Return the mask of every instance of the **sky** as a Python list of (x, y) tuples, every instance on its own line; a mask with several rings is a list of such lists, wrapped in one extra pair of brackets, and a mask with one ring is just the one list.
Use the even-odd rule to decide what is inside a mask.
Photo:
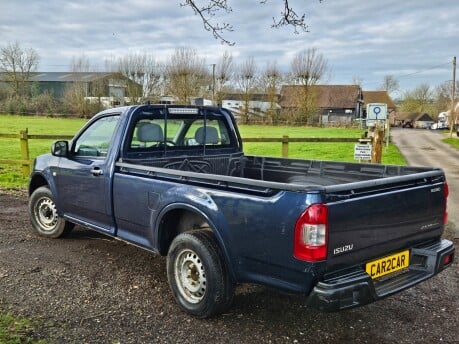
[(39, 72), (71, 71), (72, 59), (83, 57), (89, 59), (92, 69), (103, 72), (107, 61), (112, 61), (132, 53), (150, 53), (159, 61), (166, 61), (178, 47), (190, 47), (196, 49), (198, 54), (205, 59), (210, 68), (227, 50), (238, 64), (252, 56), (260, 70), (275, 61), (282, 71), (288, 72), (293, 56), (309, 48), (317, 48), (328, 62), (329, 71), (324, 82), (330, 84), (352, 84), (355, 79), (361, 80), (364, 91), (380, 89), (384, 76), (393, 75), (400, 83), (400, 94), (421, 84), (427, 84), (433, 87), (452, 80), (453, 56), (459, 55), (459, 1), (453, 0), (289, 0), (290, 5), (299, 13), (305, 12), (309, 31), (295, 34), (292, 28), (271, 29), (273, 18), (283, 10), (283, 0), (267, 0), (265, 4), (260, 4), (260, 0), (227, 0), (232, 9), (232, 13), (219, 13), (212, 20), (231, 23), (235, 31), (224, 34), (226, 39), (235, 42), (234, 46), (223, 45), (204, 29), (200, 18), (188, 7), (179, 6), (186, 0), (0, 0), (0, 47), (16, 41), (24, 48), (34, 48), (40, 57)]

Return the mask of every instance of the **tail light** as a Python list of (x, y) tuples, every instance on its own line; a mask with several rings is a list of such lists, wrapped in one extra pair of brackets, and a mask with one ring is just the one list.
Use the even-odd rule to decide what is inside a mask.
[(453, 255), (455, 254), (451, 253), (453, 254), (448, 255), (443, 258), (443, 265), (446, 266), (450, 264), (453, 260)]
[(443, 221), (444, 225), (446, 225), (448, 221), (447, 203), (447, 199), (449, 195), (449, 188), (447, 182), (445, 182), (444, 185), (444, 189), (445, 205)]
[(294, 257), (300, 260), (313, 261), (318, 261), (326, 259), (327, 255), (328, 227), (328, 207), (324, 204), (311, 204), (296, 222), (294, 236), (294, 247), (293, 249)]

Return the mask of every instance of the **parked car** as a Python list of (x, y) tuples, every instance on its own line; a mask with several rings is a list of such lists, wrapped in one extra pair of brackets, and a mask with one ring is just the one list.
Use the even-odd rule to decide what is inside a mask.
[(410, 120), (406, 120), (402, 122), (402, 128), (413, 128), (414, 126), (413, 127), (413, 122)]

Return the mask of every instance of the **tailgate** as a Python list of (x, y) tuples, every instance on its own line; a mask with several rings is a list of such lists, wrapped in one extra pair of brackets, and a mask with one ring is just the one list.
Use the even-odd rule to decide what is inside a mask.
[(327, 271), (336, 271), (357, 264), (361, 264), (376, 258), (380, 258), (427, 241), (440, 238), (443, 230), (444, 214), (446, 207), (445, 186), (444, 177), (407, 182), (399, 185), (379, 185), (376, 189), (350, 190), (327, 196), (331, 201), (327, 203), (329, 208), (329, 230)]

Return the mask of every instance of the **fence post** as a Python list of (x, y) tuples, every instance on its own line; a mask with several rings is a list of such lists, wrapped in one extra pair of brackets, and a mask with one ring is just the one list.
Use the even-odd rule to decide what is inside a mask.
[(288, 158), (288, 154), (289, 136), (284, 135), (282, 138), (282, 157), (284, 158)]
[(373, 139), (372, 156), (371, 162), (374, 163), (381, 164), (382, 154), (382, 141), (384, 136), (384, 132), (381, 128), (377, 127), (376, 126)]
[(26, 160), (28, 162), (23, 162), (22, 165), (22, 172), (23, 176), (28, 177), (30, 174), (30, 164), (29, 160), (30, 160), (29, 156), (28, 135), (28, 128), (25, 129), (27, 130), (24, 130), (20, 131), (20, 140), (21, 152), (22, 160)]

